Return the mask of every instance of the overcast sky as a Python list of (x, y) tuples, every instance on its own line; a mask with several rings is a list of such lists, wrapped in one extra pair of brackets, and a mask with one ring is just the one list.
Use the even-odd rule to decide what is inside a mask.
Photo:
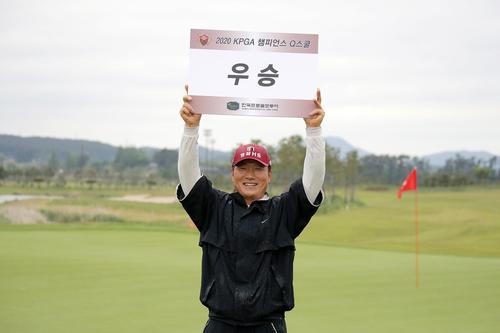
[[(0, 134), (88, 139), (119, 145), (177, 148), (184, 125), (178, 114), (188, 72), (189, 28), (272, 32), (319, 33), (319, 81), (327, 114), (323, 124), (324, 134), (342, 137), (354, 145), (374, 153), (419, 155), (457, 149), (485, 150), (500, 156), (500, 1), (494, 1), (268, 1), (105, 1), (101, 0), (71, 1), (0, 1)], [(264, 118), (207, 115), (202, 118), (202, 129), (212, 128), (216, 149), (231, 149), (236, 143), (258, 138), (272, 145), (285, 136), (304, 133), (303, 119)]]

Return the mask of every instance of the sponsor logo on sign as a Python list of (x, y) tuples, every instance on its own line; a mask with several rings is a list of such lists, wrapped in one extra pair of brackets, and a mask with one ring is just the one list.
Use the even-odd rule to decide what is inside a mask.
[(227, 105), (227, 109), (234, 111), (239, 109), (240, 105), (238, 102), (234, 102), (234, 101), (232, 102), (228, 102)]
[(208, 36), (204, 34), (200, 36), (199, 35), (199, 39), (202, 46), (205, 46), (208, 42), (209, 40), (209, 36)]

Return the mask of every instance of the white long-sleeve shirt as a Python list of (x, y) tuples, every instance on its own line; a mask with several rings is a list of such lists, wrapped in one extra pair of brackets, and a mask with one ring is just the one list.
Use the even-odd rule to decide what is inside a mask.
[[(304, 162), (302, 181), (309, 202), (313, 204), (320, 191), (324, 181), (325, 173), (325, 141), (321, 132), (321, 127), (306, 127), (306, 154)], [(186, 197), (201, 176), (200, 166), (199, 168), (198, 135), (199, 127), (185, 127), (179, 150), (178, 169), (179, 179), (184, 193)]]

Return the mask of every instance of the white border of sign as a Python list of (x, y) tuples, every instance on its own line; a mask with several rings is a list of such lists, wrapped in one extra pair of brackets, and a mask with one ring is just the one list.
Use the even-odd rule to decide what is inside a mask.
[[(314, 100), (317, 83), (318, 35), (305, 34), (271, 33), (191, 29), (190, 52), (189, 93), (192, 98), (192, 105), (195, 112), (207, 114), (295, 117), (306, 117), (315, 107)], [(276, 78), (276, 84), (268, 88), (263, 88), (256, 83), (258, 75), (268, 64), (278, 64), (280, 76)], [(249, 80), (242, 80), (240, 85), (236, 85), (227, 77), (231, 73), (231, 64), (244, 62), (252, 70), (248, 71)]]

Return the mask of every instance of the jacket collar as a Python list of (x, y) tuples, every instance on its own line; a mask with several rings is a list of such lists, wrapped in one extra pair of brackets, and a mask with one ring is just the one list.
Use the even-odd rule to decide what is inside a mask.
[(269, 201), (269, 197), (267, 193), (267, 191), (262, 198), (254, 201), (252, 203), (250, 206), (247, 205), (245, 200), (242, 195), (238, 192), (234, 192), (229, 195), (233, 198), (233, 200), (236, 202), (241, 206), (248, 208), (252, 207), (256, 207), (258, 209), (263, 213), (265, 212), (264, 205)]

